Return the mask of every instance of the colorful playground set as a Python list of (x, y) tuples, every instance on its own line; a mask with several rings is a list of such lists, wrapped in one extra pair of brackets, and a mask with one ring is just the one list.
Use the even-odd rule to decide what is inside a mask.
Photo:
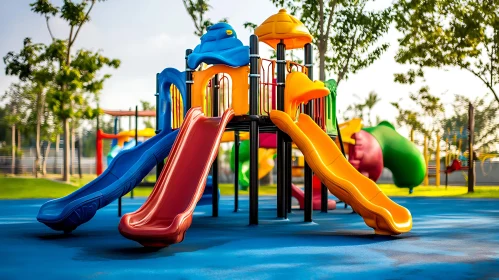
[[(296, 198), (303, 212), (305, 222), (313, 222), (313, 210), (324, 212), (335, 209), (340, 202), (350, 206), (377, 235), (397, 235), (407, 233), (412, 229), (413, 221), (410, 211), (387, 197), (376, 184), (384, 168), (392, 171), (394, 183), (397, 187), (412, 189), (420, 185), (427, 177), (427, 160), (414, 143), (397, 133), (393, 125), (384, 121), (373, 127), (362, 127), (361, 120), (355, 119), (339, 124), (336, 117), (336, 84), (335, 80), (313, 81), (312, 36), (302, 23), (283, 9), (259, 25), (249, 39), (249, 47), (243, 44), (232, 27), (226, 23), (218, 23), (209, 27), (194, 50), (186, 50), (186, 71), (167, 68), (156, 76), (156, 112), (141, 112), (142, 116), (156, 116), (156, 129), (132, 130), (107, 134), (97, 130), (97, 178), (68, 196), (46, 202), (39, 210), (37, 220), (56, 231), (72, 232), (92, 219), (98, 210), (127, 194), (143, 180), (156, 165), (157, 179), (153, 191), (142, 206), (136, 211), (123, 215), (118, 226), (120, 234), (146, 247), (161, 248), (182, 242), (191, 226), (195, 207), (201, 204), (212, 204), (212, 217), (218, 217), (220, 195), (218, 187), (218, 150), (221, 142), (234, 142), (231, 157), (231, 168), (235, 176), (236, 203), (238, 189), (249, 189), (249, 225), (259, 224), (259, 180), (277, 167), (277, 183), (276, 218), (286, 220), (291, 210), (292, 197)], [(304, 157), (304, 190), (292, 184), (292, 149), (299, 149)], [(277, 60), (260, 58), (258, 42), (263, 42), (277, 51)], [(304, 48), (305, 62), (301, 64), (285, 59), (285, 51)], [(103, 139), (113, 139), (111, 150), (107, 156), (107, 168), (103, 170)], [(104, 111), (111, 116), (139, 116), (139, 112)], [(340, 201), (328, 199), (329, 192)]]

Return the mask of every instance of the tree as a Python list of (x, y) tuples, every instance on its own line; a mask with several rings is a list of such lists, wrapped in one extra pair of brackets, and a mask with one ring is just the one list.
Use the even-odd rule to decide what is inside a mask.
[[(72, 48), (84, 24), (90, 21), (90, 14), (97, 0), (84, 1), (77, 3), (69, 0), (65, 0), (60, 8), (55, 6), (47, 0), (38, 0), (30, 4), (32, 11), (45, 17), (48, 30), (52, 40), (45, 53), (45, 59), (54, 65), (54, 85), (49, 88), (47, 99), (47, 104), (53, 113), (62, 123), (64, 137), (63, 166), (63, 180), (69, 181), (69, 161), (70, 152), (69, 147), (70, 123), (73, 119), (73, 129), (79, 119), (94, 118), (99, 112), (90, 108), (91, 103), (97, 100), (99, 94), (103, 87), (104, 81), (110, 78), (110, 74), (98, 75), (103, 67), (119, 68), (120, 60), (105, 57), (99, 52), (92, 52), (83, 48), (74, 52)], [(57, 39), (50, 29), (49, 19), (57, 16), (69, 25), (69, 36), (65, 39)]]
[(398, 40), (400, 46), (396, 56), (396, 61), (403, 64), (412, 64), (414, 68), (405, 73), (395, 75), (395, 81), (403, 83), (413, 83), (419, 78), (424, 78), (424, 68), (439, 68), (458, 67), (469, 72), (482, 81), (499, 103), (499, 97), (494, 87), (499, 83), (499, 30), (499, 1), (453, 0), (398, 0), (395, 5), (396, 15), (396, 26), (403, 36)]
[[(4, 56), (3, 60), (6, 65), (5, 74), (16, 76), (26, 85), (22, 93), (36, 96), (31, 108), (35, 108), (33, 114), (36, 115), (35, 125), (36, 127), (36, 136), (35, 145), (36, 149), (35, 166), (35, 175), (37, 178), (40, 167), (41, 151), (41, 128), (43, 121), (47, 85), (52, 79), (52, 72), (49, 65), (46, 64), (43, 58), (43, 53), (46, 47), (42, 44), (34, 44), (30, 38), (26, 38), (23, 43), (23, 47), (19, 53), (9, 52)], [(31, 98), (25, 95), (26, 101)]]
[(358, 101), (354, 102), (346, 107), (346, 109), (341, 113), (341, 109), (339, 110), (338, 114), (342, 113), (343, 118), (344, 121), (354, 118), (359, 118), (363, 120), (364, 119), (364, 115), (365, 103), (361, 101), (360, 102), (360, 98), (357, 94), (353, 94), (353, 98), (354, 96)]
[[(141, 106), (142, 106), (142, 110), (145, 111), (152, 110), (150, 111), (156, 110), (156, 107), (149, 102), (144, 100), (140, 100)], [(147, 129), (148, 128), (154, 128), (154, 126), (152, 122), (152, 118), (150, 117), (146, 117), (143, 122)]]
[[(445, 117), (444, 112), (444, 107), (441, 100), (438, 96), (432, 94), (428, 86), (424, 86), (419, 89), (417, 93), (410, 93), (409, 98), (412, 102), (412, 109), (405, 109), (400, 102), (395, 102), (391, 103), (399, 112), (396, 121), (399, 126), (408, 126), (412, 131), (421, 133), (425, 136), (430, 139), (437, 134), (442, 133), (442, 122)], [(430, 141), (429, 149), (431, 150), (432, 143)], [(439, 145), (441, 143), (435, 143), (435, 145)]]
[[(29, 114), (31, 105), (31, 101), (26, 98), (27, 85), (19, 83), (12, 83), (0, 100), (3, 101), (8, 100), (8, 106), (6, 106), (5, 118), (3, 119), (7, 125), (11, 126), (11, 141), (12, 173), (15, 173), (16, 165), (16, 156), (22, 156), (21, 147), (21, 131), (26, 131), (28, 127)], [(16, 143), (16, 133), (18, 142)]]
[[(195, 28), (194, 34), (199, 37), (200, 37), (206, 32), (207, 28), (214, 24), (209, 19), (205, 19), (205, 15), (211, 7), (209, 4), (209, 0), (182, 0), (185, 8), (192, 20), (194, 24)], [(227, 18), (224, 18), (219, 21), (223, 22), (227, 22)]]
[(370, 0), (347, 1), (343, 0), (271, 0), (275, 6), (288, 8), (292, 15), (298, 16), (314, 37), (314, 44), (318, 52), (319, 64), (319, 80), (326, 81), (326, 72), (333, 72), (337, 75), (336, 80), (338, 84), (350, 74), (354, 74), (361, 69), (370, 65), (386, 51), (389, 45), (385, 43), (380, 43), (380, 39), (388, 30), (392, 19), (391, 8), (384, 9), (380, 11), (366, 11), (366, 5)]
[[(477, 98), (473, 100), (462, 95), (456, 95), (453, 105), (454, 109), (454, 115), (448, 118), (443, 121), (443, 127), (444, 131), (454, 131), (463, 128), (463, 131), (466, 131), (468, 126), (468, 106), (469, 102), (473, 103), (475, 110), (475, 123), (474, 146), (477, 151), (492, 153), (496, 149), (495, 145), (499, 142), (499, 117), (497, 113), (499, 110), (499, 104), (495, 102), (490, 102), (491, 95)], [(468, 148), (464, 145), (463, 145), (460, 152), (465, 152)]]
[(377, 94), (373, 91), (371, 91), (366, 99), (364, 104), (368, 111), (367, 114), (368, 122), (370, 126), (373, 126), (371, 116), (373, 107), (381, 100)]
[[(373, 126), (372, 119), (372, 110), (377, 103), (381, 100), (377, 94), (372, 90), (367, 97), (362, 101), (355, 102), (349, 105), (343, 113), (343, 119), (346, 120), (353, 118), (359, 118), (363, 120), (368, 126)], [(353, 94), (354, 98), (360, 99), (357, 94)], [(379, 122), (379, 117), (377, 116), (375, 121)], [(364, 112), (367, 108), (367, 114)], [(367, 117), (367, 121), (364, 120), (365, 117)]]

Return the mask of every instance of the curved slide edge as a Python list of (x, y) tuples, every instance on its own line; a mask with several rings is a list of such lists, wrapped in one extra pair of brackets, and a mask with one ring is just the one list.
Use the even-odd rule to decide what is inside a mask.
[(221, 139), (226, 126), (234, 115), (234, 111), (230, 109), (226, 110), (222, 117), (212, 118), (205, 117), (200, 108), (196, 107), (189, 110), (175, 142), (170, 155), (153, 191), (146, 201), (137, 211), (124, 215), (120, 221), (119, 230), (124, 237), (138, 242), (146, 247), (165, 247), (182, 241), (188, 228), (190, 227), (194, 210), (203, 193), (210, 168), (217, 155)]
[(362, 216), (366, 224), (374, 229), (376, 234), (385, 235), (395, 235), (407, 232), (412, 228), (412, 217), (408, 210), (389, 199), (378, 187), (373, 181), (359, 173), (343, 156), (333, 141), (308, 115), (300, 114), (298, 121), (294, 122), (289, 115), (281, 111), (273, 110), (270, 115), (271, 119), (277, 126), (291, 137), (305, 156), (305, 159), (314, 172), (335, 196), (349, 205)]

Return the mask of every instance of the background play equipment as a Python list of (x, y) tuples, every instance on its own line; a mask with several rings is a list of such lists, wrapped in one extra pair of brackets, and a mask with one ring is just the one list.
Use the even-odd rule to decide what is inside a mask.
[(424, 157), (414, 144), (397, 133), (393, 125), (388, 122), (384, 121), (374, 127), (366, 128), (364, 130), (373, 136), (377, 141), (382, 149), (383, 161), (384, 166), (392, 172), (394, 183), (397, 187), (409, 188), (410, 192), (423, 181), (426, 173), (426, 169)]
[[(262, 179), (266, 175), (271, 172), (275, 164), (274, 159), (276, 155), (276, 135), (272, 133), (260, 133), (259, 143), (261, 148), (259, 148), (259, 162), (258, 179)], [(235, 155), (236, 145), (233, 146), (231, 153), (231, 159), (230, 163), (232, 171), (238, 170), (238, 183), (242, 190), (247, 190), (249, 185), (250, 169), (250, 156), (250, 141), (246, 140), (240, 142), (238, 163), (235, 163)], [(321, 183), (314, 178), (313, 187), (314, 192), (313, 199), (313, 210), (321, 210)], [(291, 195), (298, 200), (300, 209), (304, 209), (304, 192), (300, 188), (293, 184), (291, 186)], [(333, 211), (336, 207), (336, 203), (334, 200), (328, 199), (328, 209)], [(235, 169), (235, 164), (239, 164), (239, 168)]]
[(352, 143), (345, 145), (347, 147), (348, 159), (349, 163), (354, 167), (362, 174), (375, 182), (378, 180), (382, 173), (384, 167), (383, 152), (379, 143), (375, 137), (369, 133), (363, 130), (361, 130), (351, 135)]
[[(475, 179), (475, 160), (477, 159), (482, 161), (482, 172), (484, 172), (483, 167), (484, 158), (477, 154), (474, 148), (474, 108), (471, 102), (468, 105), (468, 127), (463, 127), (449, 128), (441, 134), (437, 134), (436, 140), (435, 165), (429, 165), (430, 155), (428, 151), (429, 141), (427, 137), (424, 138), (424, 156), (428, 171), (424, 181), (424, 185), (428, 185), (429, 183), (428, 177), (435, 177), (435, 185), (440, 187), (440, 174), (442, 171), (445, 175), (445, 183), (446, 189), (448, 184), (448, 175), (453, 172), (462, 171), (466, 179), (468, 186), (468, 192), (470, 193), (474, 191)], [(447, 149), (445, 159), (445, 168), (441, 171), (440, 164), (440, 142), (442, 138), (445, 141)], [(429, 173), (430, 170), (435, 170), (434, 174)], [(452, 145), (456, 149), (450, 149)]]
[[(408, 232), (412, 227), (412, 220), (409, 210), (393, 202), (377, 187), (375, 183), (358, 172), (343, 156), (335, 144), (311, 118), (304, 114), (300, 114), (297, 122), (293, 121), (289, 113), (294, 111), (283, 112), (276, 110), (271, 112), (271, 118), (278, 127), (287, 133), (304, 153), (305, 158), (317, 175), (333, 194), (349, 205), (364, 218), (365, 223), (374, 229), (377, 234), (386, 235), (398, 234)], [(302, 77), (295, 75), (287, 78), (287, 82), (293, 79), (302, 84), (307, 82), (308, 86), (297, 89), (293, 87), (286, 87), (286, 93), (290, 100), (304, 100), (316, 98), (328, 94), (320, 84), (308, 82)]]
[[(121, 146), (132, 137), (134, 137), (136, 142), (138, 142), (138, 117), (153, 117), (157, 114), (153, 111), (139, 111), (137, 105), (134, 111), (103, 110), (104, 114), (112, 116), (115, 118), (115, 134), (110, 134), (104, 133), (99, 126), (99, 120), (97, 119), (96, 151), (96, 175), (99, 176), (103, 171), (103, 146), (102, 139), (112, 139), (111, 147), (117, 144)], [(124, 117), (126, 116), (130, 117), (129, 121), (130, 131), (128, 132), (124, 132), (120, 135), (117, 131), (118, 127), (117, 123), (120, 121), (120, 117)], [(133, 115), (135, 118), (135, 130), (131, 130), (131, 118)], [(155, 135), (151, 134), (149, 130), (148, 132), (149, 138)]]
[[(180, 242), (184, 239), (185, 233), (191, 224), (195, 206), (203, 193), (210, 166), (217, 156), (219, 144), (227, 124), (234, 115), (233, 109), (226, 110), (221, 118), (208, 118), (203, 115), (200, 108), (193, 108), (189, 111), (181, 128), (177, 139), (172, 150), (172, 155), (168, 157), (167, 162), (153, 191), (141, 208), (134, 212), (123, 216), (119, 225), (119, 230), (122, 235), (138, 242), (147, 247), (163, 247)], [(193, 162), (193, 158), (198, 159)]]
[(113, 139), (113, 143), (110, 151), (107, 156), (107, 164), (109, 165), (114, 158), (120, 151), (129, 149), (133, 147), (142, 143), (143, 142), (136, 142), (135, 138), (135, 133), (137, 133), (137, 137), (145, 138), (147, 139), (152, 137), (156, 134), (154, 129), (150, 128), (146, 128), (138, 131), (134, 130), (120, 132), (115, 134), (118, 138)]

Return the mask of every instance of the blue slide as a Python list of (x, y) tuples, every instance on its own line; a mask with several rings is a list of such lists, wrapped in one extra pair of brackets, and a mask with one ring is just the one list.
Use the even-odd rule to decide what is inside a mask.
[[(61, 198), (49, 201), (42, 205), (37, 216), (37, 220), (55, 230), (69, 232), (75, 229), (80, 225), (90, 220), (96, 213), (98, 209), (102, 208), (130, 191), (143, 180), (143, 179), (154, 167), (168, 156), (179, 130), (171, 131), (171, 118), (169, 113), (171, 109), (171, 104), (165, 103), (161, 108), (159, 116), (161, 132), (140, 145), (119, 153), (104, 172), (94, 180), (71, 194)], [(160, 88), (160, 99), (167, 102), (171, 100), (169, 89), (171, 84), (175, 85), (185, 97), (185, 74), (173, 68), (166, 68), (158, 77)]]
[(141, 182), (146, 175), (159, 163), (167, 157), (172, 147), (179, 130), (170, 133), (162, 132), (141, 144), (131, 149), (120, 152), (103, 173), (93, 181), (69, 195), (64, 197), (46, 202), (40, 209), (37, 217), (38, 221), (43, 223), (53, 229), (69, 232), (75, 229), (80, 225), (90, 220), (95, 214), (97, 210), (104, 207), (116, 199), (124, 195)]

